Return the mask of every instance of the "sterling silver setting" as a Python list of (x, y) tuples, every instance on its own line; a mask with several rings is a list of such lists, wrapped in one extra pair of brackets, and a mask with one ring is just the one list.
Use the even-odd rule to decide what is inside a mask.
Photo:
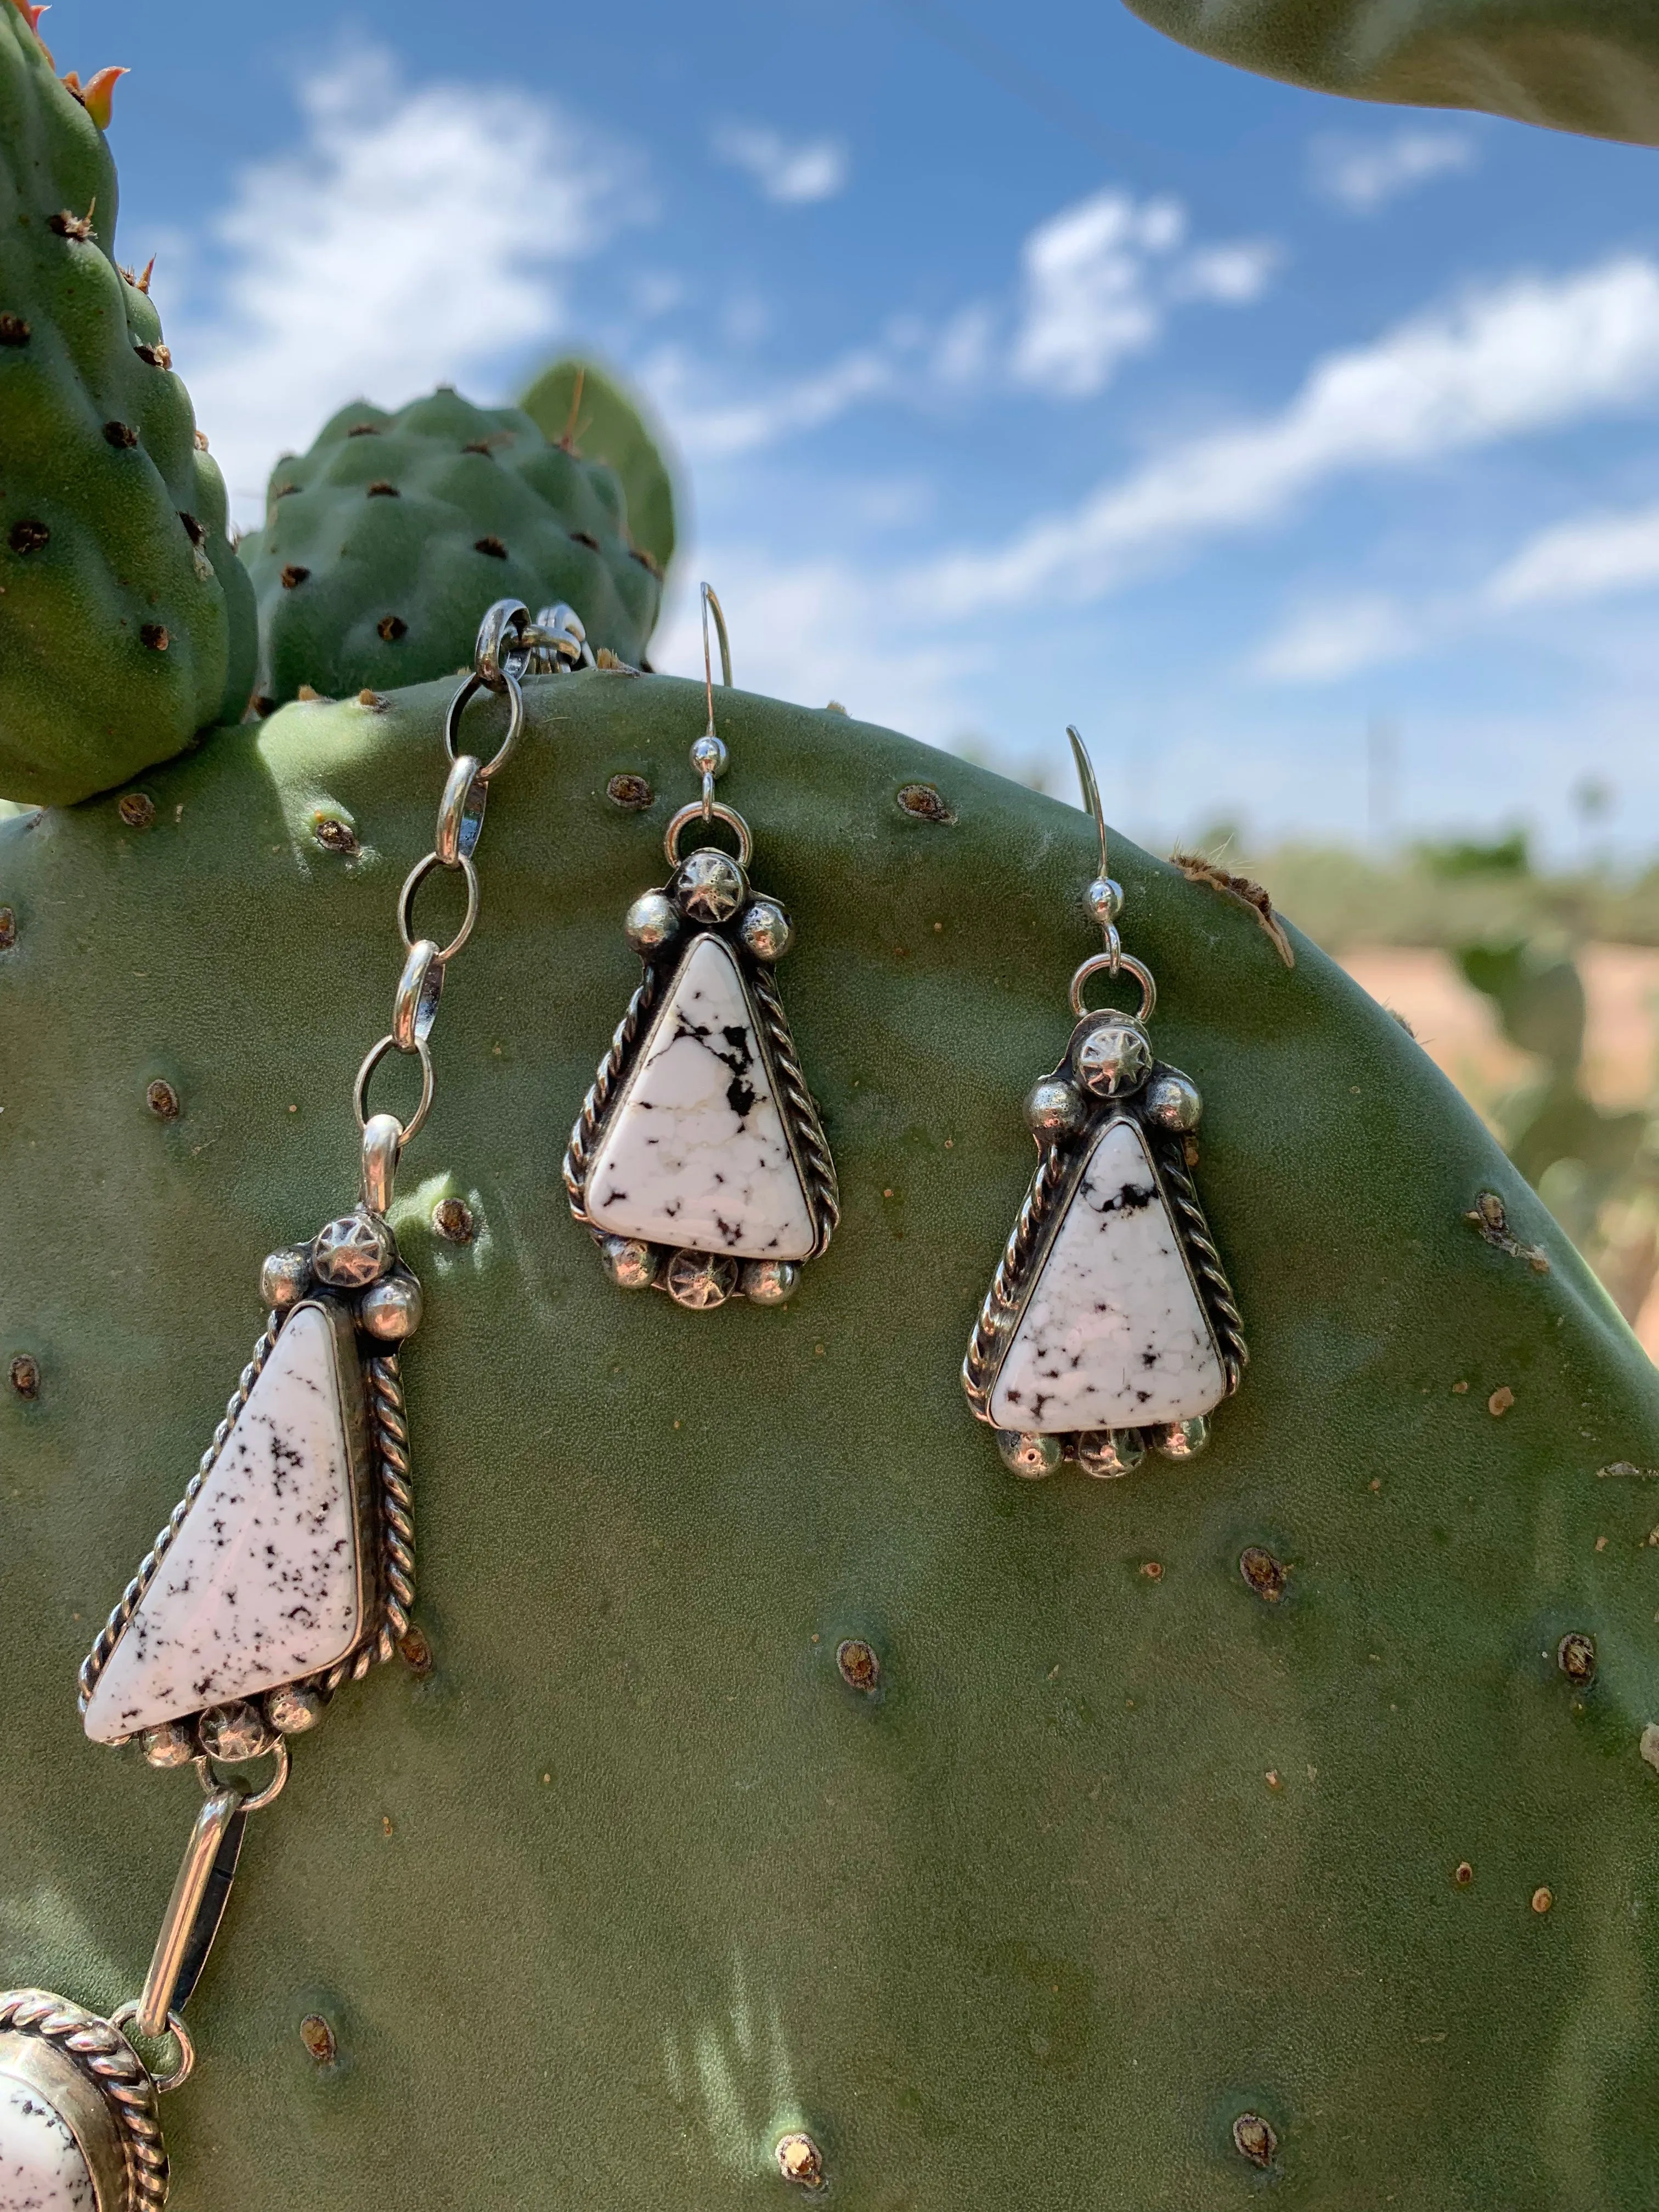
[[(729, 644), (719, 600), (706, 583), (702, 589), (708, 726), (690, 749), (692, 767), (702, 781), (702, 795), (675, 812), (664, 836), (669, 878), (634, 899), (624, 920), (626, 939), (642, 961), (642, 974), (580, 1108), (566, 1149), (562, 1172), (573, 1218), (591, 1232), (611, 1281), (624, 1290), (659, 1289), (689, 1311), (708, 1310), (739, 1297), (763, 1307), (782, 1304), (797, 1288), (801, 1264), (827, 1249), (841, 1212), (836, 1170), (816, 1103), (808, 1087), (773, 970), (794, 942), (793, 926), (781, 902), (750, 885), (753, 836), (742, 816), (714, 799), (714, 781), (727, 769), (727, 747), (714, 732), (708, 627), (711, 612), (719, 637), (724, 683), (732, 684)], [(767, 1093), (775, 1105), (811, 1226), (809, 1248), (790, 1256), (750, 1256), (699, 1240), (682, 1243), (611, 1231), (597, 1216), (589, 1186), (611, 1127), (627, 1106), (636, 1074), (651, 1060), (673, 1006), (676, 978), (694, 951), (712, 939), (725, 945), (752, 1012), (755, 1044)], [(681, 857), (681, 837), (696, 824), (706, 830), (719, 822), (736, 838), (736, 854), (705, 843)]]
[[(1041, 1433), (998, 1429), (989, 1409), (999, 1374), (1098, 1134), (1112, 1119), (1133, 1119), (1146, 1137), (1160, 1194), (1177, 1231), (1186, 1268), (1212, 1330), (1231, 1396), (1239, 1387), (1249, 1356), (1238, 1310), (1193, 1182), (1199, 1146), (1192, 1133), (1197, 1090), (1182, 1072), (1154, 1060), (1145, 1038), (1146, 1072), (1133, 1091), (1091, 1099), (1077, 1073), (1103, 1021), (1097, 1016), (1079, 1022), (1060, 1063), (1035, 1087), (1046, 1115), (1054, 1113), (1054, 1093), (1063, 1088), (1076, 1103), (1060, 1121), (1035, 1127), (1040, 1160), (980, 1311), (962, 1370), (964, 1390), (975, 1417), (996, 1430), (999, 1448), (1010, 1470), (1029, 1478), (1046, 1475), (1071, 1462), (1097, 1479), (1133, 1473), (1150, 1448), (1170, 1458), (1192, 1458), (1208, 1439), (1203, 1417), (1150, 1428)], [(1183, 1111), (1194, 1117), (1173, 1131), (1158, 1110), (1163, 1084), (1179, 1085)]]
[(643, 946), (631, 930), (644, 971), (599, 1066), (568, 1139), (562, 1171), (573, 1218), (592, 1233), (611, 1279), (624, 1289), (659, 1288), (689, 1310), (702, 1310), (740, 1296), (763, 1305), (781, 1304), (796, 1287), (799, 1263), (764, 1259), (738, 1260), (730, 1255), (607, 1234), (587, 1211), (587, 1180), (611, 1116), (624, 1098), (631, 1074), (650, 1053), (680, 964), (702, 936), (719, 936), (732, 951), (758, 1018), (756, 1033), (766, 1079), (776, 1103), (814, 1228), (811, 1258), (825, 1251), (839, 1219), (838, 1185), (830, 1150), (769, 964), (750, 951), (744, 927), (758, 906), (782, 918), (776, 901), (753, 898), (729, 904), (720, 919), (692, 921), (687, 896), (702, 901), (708, 871), (693, 865), (719, 860), (741, 873), (727, 854), (695, 850), (664, 886), (636, 901), (630, 917), (648, 902), (660, 901), (678, 925)]
[(169, 2191), (169, 2166), (157, 2111), (159, 2085), (118, 2025), (49, 1990), (30, 1988), (0, 1992), (0, 2078), (27, 2086), (69, 2130), (91, 2178), (97, 2212), (162, 2212)]
[[(1077, 731), (1068, 730), (1085, 800), (1099, 833), (1100, 867), (1084, 896), (1086, 908), (1104, 934), (1104, 951), (1081, 962), (1069, 994), (1075, 1024), (1060, 1062), (1031, 1085), (1024, 1115), (1040, 1158), (977, 1317), (961, 1375), (974, 1417), (994, 1429), (1000, 1455), (1010, 1471), (1029, 1480), (1044, 1478), (1070, 1462), (1096, 1480), (1122, 1478), (1137, 1469), (1150, 1449), (1170, 1460), (1190, 1460), (1207, 1443), (1209, 1403), (1237, 1391), (1249, 1356), (1238, 1308), (1194, 1183), (1202, 1100), (1190, 1077), (1156, 1058), (1146, 1030), (1158, 995), (1150, 970), (1122, 951), (1115, 924), (1123, 894), (1109, 873), (1106, 830), (1092, 766)], [(1206, 1393), (1206, 1411), (1144, 1425), (1108, 1428), (1008, 1427), (993, 1412), (1000, 1380), (1045, 1268), (1103, 1139), (1115, 1124), (1128, 1124), (1143, 1148), (1152, 1187), (1120, 1194), (1141, 1207), (1158, 1203), (1173, 1234), (1199, 1334), (1208, 1334), (1205, 1356), (1215, 1381)], [(1085, 990), (1093, 975), (1128, 973), (1139, 986), (1140, 1003), (1134, 1015), (1085, 1007)]]
[(397, 1338), (386, 1341), (386, 1293), (397, 1292), (398, 1321), (418, 1310), (419, 1283), (398, 1259), (395, 1238), (385, 1218), (361, 1205), (353, 1214), (330, 1222), (311, 1244), (271, 1255), (261, 1271), (261, 1292), (280, 1294), (191, 1482), (103, 1626), (79, 1670), (77, 1704), (83, 1717), (93, 1692), (218, 1462), (284, 1327), (306, 1307), (325, 1313), (334, 1331), (342, 1377), (356, 1373), (362, 1387), (348, 1395), (346, 1431), (357, 1532), (362, 1628), (352, 1650), (324, 1671), (270, 1687), (256, 1700), (235, 1700), (139, 1733), (149, 1763), (164, 1768), (201, 1756), (230, 1764), (263, 1756), (283, 1738), (309, 1729), (346, 1680), (362, 1680), (374, 1663), (391, 1658), (408, 1629), (416, 1594), (412, 1475)]

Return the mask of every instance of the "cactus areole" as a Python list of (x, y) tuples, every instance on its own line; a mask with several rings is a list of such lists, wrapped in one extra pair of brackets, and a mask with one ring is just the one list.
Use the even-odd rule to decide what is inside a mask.
[[(128, 2015), (191, 1822), (210, 1875), (241, 1854), (225, 1924), (185, 2015), (204, 2063), (161, 2106), (176, 2208), (325, 2212), (384, 2197), (623, 2212), (648, 2190), (710, 2210), (819, 2192), (852, 2205), (1183, 2212), (1281, 2191), (1287, 2204), (1638, 2212), (1651, 2191), (1659, 1880), (1654, 1375), (1565, 1239), (1414, 1042), (1308, 943), (1288, 969), (1253, 914), (1116, 841), (1133, 946), (1159, 981), (1156, 1052), (1204, 1095), (1197, 1174), (1253, 1355), (1202, 1455), (1016, 1480), (962, 1402), (959, 1358), (1030, 1173), (1033, 1075), (1066, 1051), (1063, 980), (1090, 947), (1093, 832), (1078, 813), (842, 714), (720, 694), (729, 795), (764, 842), (767, 889), (797, 921), (789, 1017), (841, 1175), (842, 1224), (789, 1303), (688, 1315), (668, 1298), (618, 1297), (568, 1217), (560, 1150), (639, 965), (616, 921), (652, 880), (705, 707), (700, 685), (602, 670), (525, 679), (526, 727), (489, 807), (480, 920), (434, 1039), (438, 1089), (380, 1233), (340, 1212), (358, 1140), (340, 1105), (385, 1015), (390, 904), (428, 843), (453, 679), (362, 702), (295, 703), (82, 805), (0, 824), (0, 1022), (8, 1038), (0, 1186), (0, 1599), (9, 1629), (0, 1750), (0, 1921), (10, 1996), (0, 2029), (0, 2099), (45, 2104), (28, 2154), (154, 2179), (154, 2090), (183, 2060)], [(367, 1474), (372, 1530), (397, 1430), (374, 1382), (410, 1313), (399, 1269), (422, 1284), (425, 1318), (401, 1376), (422, 1583), (408, 1631), (347, 1694), (215, 1683), (212, 1777), (262, 1785), (272, 1768), (228, 1763), (280, 1737), (294, 1773), (268, 1813), (198, 1790), (196, 1723), (121, 1697), (162, 1771), (76, 1724), (74, 1674), (112, 1597), (173, 1505), (263, 1320), (287, 1312), (289, 1372), (321, 1382), (313, 1502), (325, 1519)], [(319, 1583), (303, 1660), (326, 1673), (394, 1620), (380, 1544), (362, 1575)], [(84, 2095), (120, 2074), (130, 2133), (98, 2136)], [(461, 727), (484, 749), (505, 709), (481, 701)], [(436, 884), (422, 889), (418, 927), (451, 930)], [(394, 1055), (374, 1097), (410, 1120)], [(1482, 1232), (1498, 1200), (1515, 1249)]]

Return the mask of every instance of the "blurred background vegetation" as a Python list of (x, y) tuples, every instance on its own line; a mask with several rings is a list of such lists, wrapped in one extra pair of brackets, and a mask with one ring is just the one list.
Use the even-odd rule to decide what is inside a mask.
[[(1337, 848), (1296, 844), (1255, 851), (1235, 826), (1218, 823), (1194, 842), (1209, 858), (1265, 885), (1278, 907), (1396, 1014), (1471, 1101), (1586, 1257), (1650, 1353), (1659, 1358), (1659, 864), (1628, 869), (1590, 854), (1571, 869), (1542, 866), (1519, 829), (1479, 841), (1417, 843), (1385, 857)], [(1585, 844), (1607, 806), (1595, 787), (1583, 793), (1579, 809)]]

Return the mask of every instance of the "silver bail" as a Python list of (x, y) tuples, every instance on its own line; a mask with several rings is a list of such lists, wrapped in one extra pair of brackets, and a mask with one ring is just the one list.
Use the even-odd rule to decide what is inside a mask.
[(362, 1154), (362, 1191), (363, 1206), (373, 1214), (384, 1215), (390, 1210), (404, 1129), (394, 1115), (380, 1112), (370, 1117), (363, 1128)]

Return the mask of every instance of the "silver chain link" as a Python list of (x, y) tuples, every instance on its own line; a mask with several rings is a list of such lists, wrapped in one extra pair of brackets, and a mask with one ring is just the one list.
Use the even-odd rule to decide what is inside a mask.
[[(429, 1043), (449, 963), (468, 945), (478, 918), (480, 894), (474, 855), (482, 832), (490, 781), (507, 763), (523, 731), (524, 707), (520, 679), (529, 667), (574, 665), (586, 649), (580, 623), (566, 606), (544, 610), (533, 625), (523, 603), (506, 599), (491, 606), (480, 626), (472, 667), (451, 702), (445, 722), (445, 746), (451, 765), (440, 803), (433, 849), (415, 864), (402, 884), (396, 908), (398, 933), (407, 955), (396, 991), (391, 1029), (366, 1054), (353, 1085), (353, 1106), (363, 1136), (364, 1200), (374, 1212), (386, 1211), (402, 1148), (423, 1127), (434, 1101), (434, 1080)], [(462, 877), (467, 897), (464, 919), (447, 945), (415, 934), (414, 906), (422, 884), (436, 871)], [(422, 1078), (419, 1102), (407, 1124), (387, 1114), (369, 1114), (368, 1095), (372, 1078), (383, 1060), (394, 1052), (416, 1058)], [(508, 702), (507, 730), (489, 760), (458, 750), (464, 710), (481, 690)]]

